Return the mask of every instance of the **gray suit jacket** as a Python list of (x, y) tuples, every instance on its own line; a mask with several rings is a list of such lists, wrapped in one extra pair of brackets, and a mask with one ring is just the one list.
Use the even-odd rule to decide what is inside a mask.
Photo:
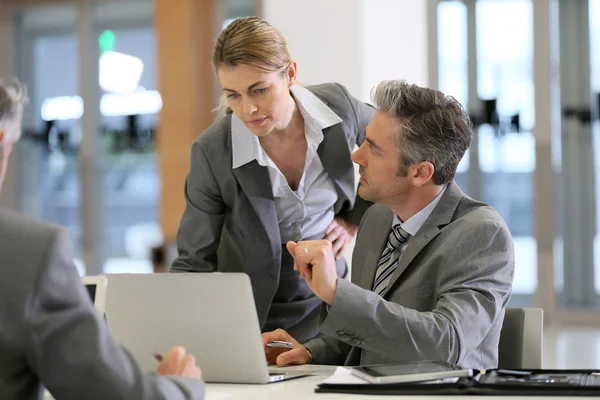
[[(282, 247), (275, 205), (268, 170), (254, 161), (232, 170), (231, 127), (231, 115), (218, 121), (199, 137), (192, 146), (190, 171), (186, 181), (185, 192), (186, 206), (177, 235), (178, 258), (172, 264), (172, 271), (207, 272), (218, 270), (224, 272), (246, 272), (251, 279), (260, 325), (264, 324), (274, 295), (278, 286)], [(351, 152), (355, 144), (360, 145), (364, 140), (366, 127), (375, 113), (374, 108), (353, 98), (344, 87), (337, 83), (306, 87), (332, 109), (344, 121), (323, 131), (324, 138), (317, 150), (324, 167), (334, 182), (339, 197), (334, 207), (337, 215), (358, 224), (367, 208), (372, 204), (361, 199), (357, 195)]]
[(498, 360), (498, 343), (506, 305), (511, 294), (514, 271), (514, 248), (509, 230), (497, 212), (490, 206), (471, 199), (462, 193), (456, 183), (451, 183), (433, 212), (415, 236), (411, 238), (382, 298), (371, 291), (378, 262), (390, 232), (393, 215), (388, 207), (377, 205), (370, 208), (362, 221), (353, 255), (352, 283), (339, 279), (335, 300), (319, 329), (324, 336), (306, 343), (313, 356), (313, 363), (320, 364), (354, 365), (427, 360), (440, 360), (470, 368), (496, 368)]
[(202, 381), (177, 377), (164, 377), (144, 374), (131, 356), (114, 340), (87, 293), (75, 268), (67, 234), (59, 229), (6, 210), (0, 211), (0, 399), (41, 399), (43, 395), (42, 383), (57, 400), (72, 399), (106, 400), (111, 399), (204, 399), (204, 385)]

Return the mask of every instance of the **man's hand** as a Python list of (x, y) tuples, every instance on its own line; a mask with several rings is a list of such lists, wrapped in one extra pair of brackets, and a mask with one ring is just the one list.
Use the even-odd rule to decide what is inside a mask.
[(185, 348), (178, 346), (171, 349), (166, 356), (160, 363), (157, 369), (157, 373), (161, 375), (174, 375), (198, 379), (201, 379), (202, 375), (200, 368), (196, 365), (195, 356), (188, 354), (186, 355)]
[(303, 241), (296, 243), (291, 241), (287, 243), (287, 249), (294, 258), (294, 269), (300, 272), (301, 277), (305, 279), (310, 289), (327, 304), (332, 305), (337, 287), (337, 274), (336, 265), (333, 254), (331, 241), (326, 240), (318, 241)]
[(342, 258), (346, 249), (358, 231), (358, 226), (340, 217), (335, 217), (333, 221), (329, 225), (326, 230), (324, 239), (330, 241), (333, 247), (333, 253), (336, 257), (336, 261)]
[[(299, 343), (285, 331), (281, 329), (276, 330), (271, 332), (267, 332), (262, 334), (263, 343), (268, 364), (281, 366), (288, 365), (298, 365), (310, 363), (312, 357), (311, 353), (304, 346)], [(294, 343), (294, 349), (268, 347), (267, 344), (274, 341), (284, 341)]]

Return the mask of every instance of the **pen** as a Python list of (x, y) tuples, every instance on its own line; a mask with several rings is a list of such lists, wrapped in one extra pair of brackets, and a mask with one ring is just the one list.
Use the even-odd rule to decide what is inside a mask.
[(162, 362), (163, 361), (163, 357), (162, 355), (158, 353), (154, 353), (153, 355), (155, 359), (159, 362)]
[(273, 341), (269, 343), (268, 342), (267, 347), (287, 348), (291, 349), (294, 348), (294, 344), (290, 342), (282, 341)]

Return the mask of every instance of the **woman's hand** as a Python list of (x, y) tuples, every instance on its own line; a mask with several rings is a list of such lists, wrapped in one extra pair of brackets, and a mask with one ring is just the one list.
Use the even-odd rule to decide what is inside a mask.
[(335, 217), (326, 230), (324, 239), (330, 241), (333, 247), (333, 253), (337, 261), (342, 258), (346, 248), (358, 231), (358, 226), (340, 217)]

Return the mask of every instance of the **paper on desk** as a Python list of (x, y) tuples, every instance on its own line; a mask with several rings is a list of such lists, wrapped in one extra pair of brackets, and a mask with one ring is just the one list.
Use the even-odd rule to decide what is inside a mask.
[(337, 367), (333, 375), (329, 376), (328, 378), (323, 381), (323, 383), (332, 384), (368, 384), (370, 383), (352, 374), (350, 370), (346, 368), (342, 367)]

